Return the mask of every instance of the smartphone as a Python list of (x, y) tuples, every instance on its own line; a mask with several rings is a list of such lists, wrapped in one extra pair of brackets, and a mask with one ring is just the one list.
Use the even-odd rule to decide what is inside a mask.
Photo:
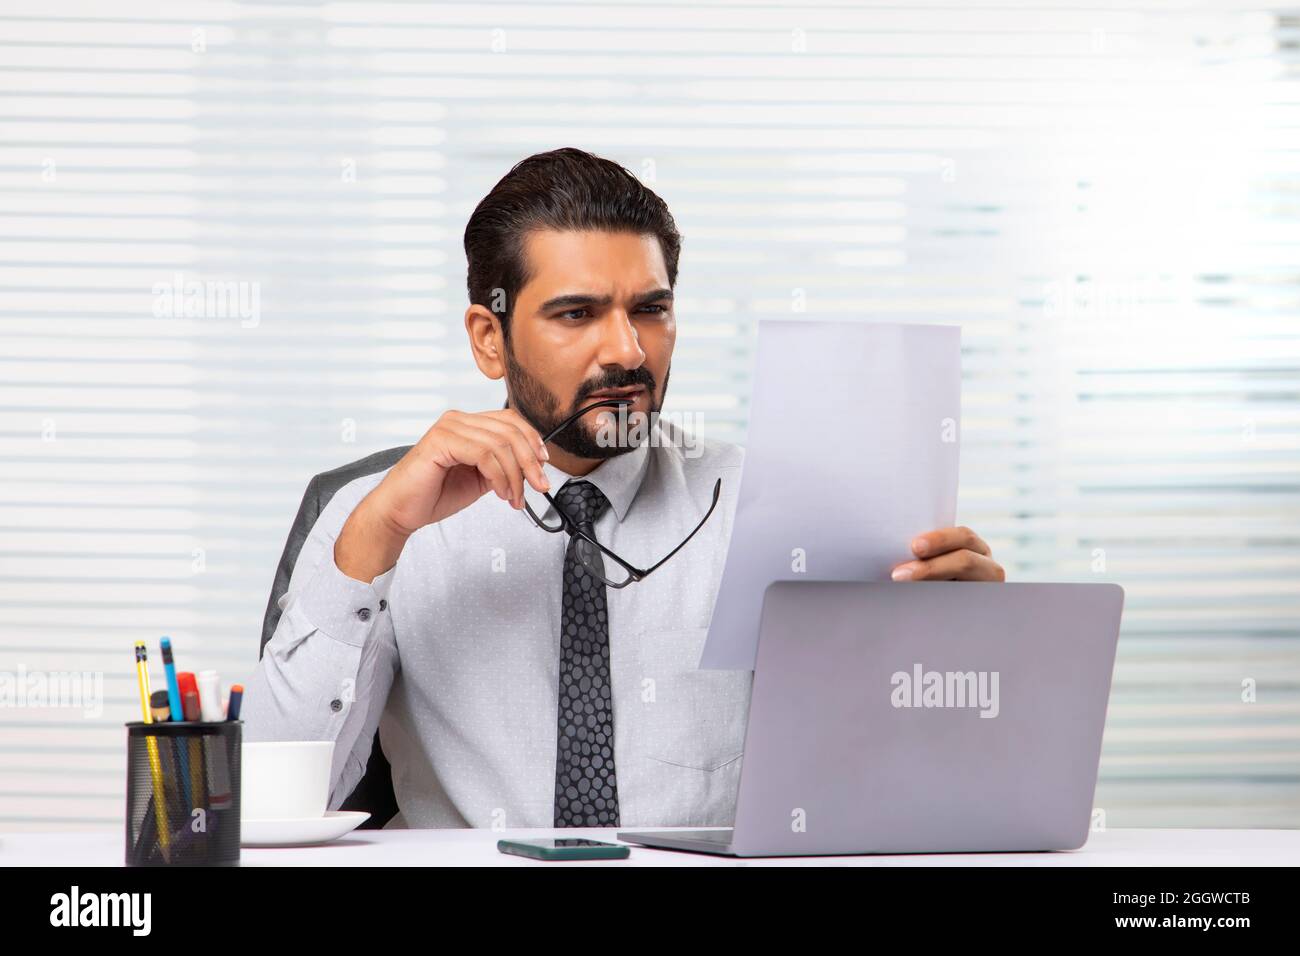
[(500, 852), (546, 861), (568, 860), (624, 859), (629, 856), (630, 850), (627, 846), (579, 838), (560, 838), (554, 839), (519, 840), (500, 840), (497, 845)]

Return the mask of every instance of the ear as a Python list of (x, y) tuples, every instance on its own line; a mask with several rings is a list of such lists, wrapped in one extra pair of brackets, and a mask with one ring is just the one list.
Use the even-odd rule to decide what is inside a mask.
[(464, 320), (474, 360), (479, 369), (490, 379), (498, 380), (504, 377), (506, 369), (504, 337), (502, 333), (498, 317), (482, 305), (472, 304), (467, 309)]

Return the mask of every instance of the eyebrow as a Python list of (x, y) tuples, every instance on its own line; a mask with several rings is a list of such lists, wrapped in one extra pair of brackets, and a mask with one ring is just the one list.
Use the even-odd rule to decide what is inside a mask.
[[(612, 297), (577, 293), (557, 296), (542, 303), (538, 311), (543, 313), (563, 309), (570, 309), (580, 307), (605, 307), (612, 303)], [(634, 301), (635, 307), (664, 300), (673, 300), (674, 295), (671, 289), (661, 288), (637, 295)]]

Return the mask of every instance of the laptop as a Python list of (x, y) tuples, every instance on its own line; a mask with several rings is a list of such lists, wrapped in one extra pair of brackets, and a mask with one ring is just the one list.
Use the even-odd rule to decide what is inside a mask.
[(624, 843), (741, 857), (852, 854), (1076, 850), (1088, 836), (1124, 594), (1115, 584), (925, 582), (916, 584), (788, 581), (771, 584), (765, 594), (733, 829), (618, 832)]

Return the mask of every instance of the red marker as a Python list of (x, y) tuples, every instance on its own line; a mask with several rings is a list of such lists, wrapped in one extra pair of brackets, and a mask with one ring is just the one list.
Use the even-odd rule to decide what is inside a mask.
[[(177, 676), (178, 686), (181, 697), (184, 719), (188, 721), (197, 721), (201, 719), (200, 702), (196, 678), (193, 672), (179, 672)], [(191, 696), (193, 701), (193, 709), (191, 709)]]

